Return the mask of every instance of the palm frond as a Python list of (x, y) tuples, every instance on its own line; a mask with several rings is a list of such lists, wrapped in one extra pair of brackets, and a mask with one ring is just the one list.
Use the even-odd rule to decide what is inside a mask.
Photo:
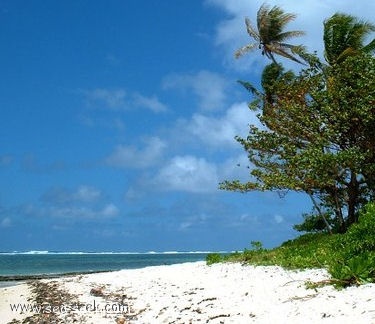
[(362, 49), (362, 51), (366, 53), (370, 53), (374, 51), (375, 51), (375, 39), (373, 39), (369, 44), (365, 45)]
[(364, 45), (365, 39), (370, 33), (375, 31), (375, 25), (365, 21), (359, 20), (355, 17), (347, 14), (336, 13), (324, 22), (324, 32), (325, 56), (326, 61), (331, 65), (332, 65), (340, 61), (341, 62), (347, 57), (361, 51), (372, 51), (374, 45), (371, 41), (368, 45)]
[[(245, 20), (248, 35), (258, 42), (260, 49), (262, 49), (262, 54), (265, 55), (275, 63), (277, 63), (275, 59), (274, 54), (280, 55), (290, 59), (296, 62), (303, 63), (295, 57), (294, 57), (292, 49), (294, 49), (293, 45), (285, 46), (282, 42), (293, 37), (305, 35), (303, 31), (284, 31), (286, 24), (295, 19), (297, 15), (284, 12), (280, 7), (276, 6), (271, 7), (264, 3), (259, 9), (257, 13), (257, 31), (247, 17)], [(257, 44), (248, 44), (235, 52), (235, 57), (237, 58), (254, 49)], [(298, 54), (297, 51), (294, 53)]]
[(281, 27), (284, 28), (287, 24), (296, 19), (297, 15), (292, 13), (288, 13), (282, 12), (277, 18)]
[(369, 23), (365, 22), (360, 22), (355, 24), (354, 24), (348, 34), (348, 38), (347, 40), (348, 44), (355, 48), (360, 49), (358, 48), (364, 47), (364, 43), (367, 37), (370, 33), (375, 31), (375, 26)]
[(256, 96), (260, 96), (263, 94), (258, 90), (250, 83), (246, 81), (238, 80), (237, 82), (239, 83), (246, 89), (254, 95)]
[(272, 52), (266, 44), (264, 47), (263, 53), (262, 51), (263, 56), (265, 54), (267, 58), (271, 59), (274, 64), (278, 64), (273, 54), (273, 50)]
[(246, 18), (245, 17), (245, 22), (247, 31), (248, 33), (254, 40), (259, 41), (260, 41), (259, 33), (256, 30), (252, 25), (250, 19)]
[(267, 24), (268, 16), (268, 15), (270, 8), (268, 5), (264, 4), (259, 8), (259, 9), (257, 13), (257, 25), (258, 31), (265, 27), (264, 24)]
[(274, 38), (281, 33), (282, 33), (288, 23), (296, 18), (296, 15), (291, 13), (286, 13), (280, 8), (276, 6), (270, 10), (270, 11), (268, 16), (270, 21), (269, 29), (268, 32), (270, 36), (270, 37)]
[(278, 7), (274, 7), (270, 12), (269, 14), (271, 21), (275, 23), (275, 25), (279, 27), (281, 31), (289, 22), (293, 21), (296, 17), (296, 15), (292, 13), (286, 13)]
[(282, 42), (287, 40), (291, 38), (303, 36), (306, 34), (304, 31), (286, 31), (288, 32), (283, 32), (279, 34), (278, 35), (278, 41)]
[(257, 47), (259, 45), (255, 43), (250, 43), (238, 49), (234, 54), (235, 58), (238, 58), (251, 51)]
[(258, 31), (260, 38), (265, 43), (268, 38), (270, 26), (269, 8), (269, 6), (264, 4), (263, 4), (258, 11), (257, 16), (257, 25)]
[(354, 56), (354, 55), (358, 54), (358, 50), (355, 49), (351, 47), (349, 47), (340, 53), (340, 54), (336, 59), (336, 63), (339, 63), (343, 61), (350, 56)]
[(279, 43), (280, 47), (289, 49), (292, 53), (298, 55), (302, 54), (306, 52), (306, 47), (302, 45), (293, 45), (285, 43)]
[(277, 44), (275, 43), (267, 46), (268, 50), (267, 52), (270, 52), (276, 54), (294, 61), (301, 64), (304, 64), (301, 60), (297, 59), (294, 55), (287, 50), (289, 48), (285, 46), (281, 46), (281, 44)]

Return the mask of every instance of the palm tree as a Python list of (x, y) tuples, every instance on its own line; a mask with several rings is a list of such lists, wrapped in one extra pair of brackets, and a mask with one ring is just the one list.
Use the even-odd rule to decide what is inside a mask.
[(371, 23), (359, 20), (355, 17), (346, 14), (336, 13), (324, 22), (324, 35), (325, 55), (325, 59), (330, 66), (341, 62), (347, 58), (348, 56), (355, 55), (361, 52), (371, 52), (375, 50), (375, 39), (366, 45), (364, 45), (366, 38), (370, 33), (375, 31), (375, 25), (371, 24)]
[(257, 29), (253, 27), (249, 19), (244, 19), (248, 34), (257, 42), (248, 44), (242, 47), (235, 52), (235, 57), (238, 58), (244, 54), (255, 49), (257, 47), (262, 50), (262, 55), (265, 55), (277, 64), (273, 54), (276, 54), (282, 56), (297, 62), (302, 63), (295, 55), (299, 55), (303, 53), (303, 46), (297, 46), (285, 43), (290, 38), (304, 35), (304, 31), (284, 31), (285, 26), (290, 22), (296, 18), (296, 14), (286, 13), (279, 7), (275, 6), (271, 8), (264, 3), (257, 12)]

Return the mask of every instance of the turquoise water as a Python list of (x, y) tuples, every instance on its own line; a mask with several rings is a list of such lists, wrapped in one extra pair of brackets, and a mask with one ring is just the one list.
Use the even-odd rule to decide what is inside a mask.
[(188, 262), (200, 261), (204, 260), (208, 252), (197, 252), (153, 253), (68, 253), (31, 252), (27, 253), (0, 253), (0, 276), (22, 276), (39, 275), (62, 274), (76, 272), (93, 272), (140, 268), (148, 266), (165, 265)]

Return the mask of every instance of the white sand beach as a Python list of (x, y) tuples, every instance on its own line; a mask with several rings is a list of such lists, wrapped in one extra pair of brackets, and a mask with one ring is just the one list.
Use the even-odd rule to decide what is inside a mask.
[[(62, 323), (230, 323), (375, 323), (375, 285), (371, 284), (339, 290), (331, 286), (314, 289), (307, 289), (305, 284), (308, 280), (315, 282), (330, 278), (324, 270), (287, 271), (279, 267), (245, 266), (238, 263), (232, 264), (215, 264), (209, 267), (203, 261), (165, 266), (159, 266), (137, 269), (60, 278), (56, 280), (42, 280), (46, 283), (55, 282), (55, 286), (77, 296), (79, 307), (71, 302), (64, 305), (64, 309), (56, 308), (59, 318), (63, 319)], [(14, 318), (21, 320), (31, 313), (20, 314), (10, 309), (9, 303), (29, 303), (30, 292), (28, 286), (24, 284), (0, 289), (0, 315), (3, 322), (7, 323)]]

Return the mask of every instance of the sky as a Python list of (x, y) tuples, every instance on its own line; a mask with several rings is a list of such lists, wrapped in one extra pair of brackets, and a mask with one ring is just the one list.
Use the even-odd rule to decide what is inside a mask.
[[(238, 0), (110, 0), (106, 1), (88, 0), (0, 0), (0, 108), (0, 251), (48, 250), (53, 251), (228, 251), (249, 248), (251, 241), (260, 241), (268, 248), (299, 235), (291, 228), (302, 221), (302, 213), (311, 211), (311, 203), (303, 194), (289, 193), (283, 198), (275, 192), (253, 192), (244, 194), (218, 190), (219, 183), (225, 180), (249, 180), (250, 166), (245, 152), (234, 136), (247, 136), (249, 124), (260, 125), (256, 115), (246, 107), (252, 97), (236, 81), (240, 79), (259, 84), (261, 70), (269, 61), (257, 51), (237, 60), (232, 56), (236, 49), (250, 42), (244, 26), (245, 16), (254, 21), (262, 1)], [(295, 44), (304, 44), (322, 56), (322, 22), (335, 12), (345, 12), (371, 21), (375, 8), (373, 0), (342, 1), (310, 0), (290, 1), (268, 1), (298, 16), (288, 29), (306, 30), (306, 36), (293, 40)], [(298, 70), (301, 66), (283, 61), (287, 67)]]

